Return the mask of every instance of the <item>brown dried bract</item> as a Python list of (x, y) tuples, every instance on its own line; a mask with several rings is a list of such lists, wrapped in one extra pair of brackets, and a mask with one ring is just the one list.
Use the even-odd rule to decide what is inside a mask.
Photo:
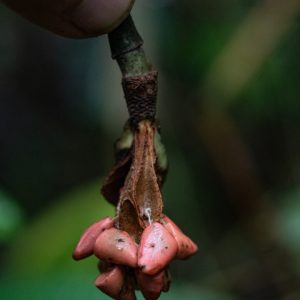
[(155, 171), (156, 154), (155, 154), (153, 141), (154, 137), (155, 127), (150, 121), (142, 121), (139, 125), (134, 134), (134, 141), (132, 151), (132, 156), (133, 158), (131, 166), (125, 181), (124, 186), (121, 190), (119, 203), (117, 209), (117, 218), (116, 222), (118, 227), (126, 231), (134, 237), (138, 243), (142, 231), (152, 222), (156, 222), (160, 220), (162, 216), (162, 209), (163, 207), (162, 198)]

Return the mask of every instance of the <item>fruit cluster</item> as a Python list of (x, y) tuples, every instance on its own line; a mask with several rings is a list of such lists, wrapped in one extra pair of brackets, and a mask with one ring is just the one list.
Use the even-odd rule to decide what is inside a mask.
[(145, 228), (138, 243), (125, 231), (116, 228), (116, 224), (113, 218), (108, 217), (101, 220), (90, 226), (82, 235), (73, 253), (73, 258), (77, 261), (93, 254), (101, 260), (100, 267), (101, 273), (96, 279), (95, 284), (99, 289), (114, 299), (124, 300), (136, 299), (134, 289), (140, 289), (146, 300), (154, 300), (159, 298), (161, 292), (165, 292), (169, 289), (170, 281), (169, 274), (167, 268), (170, 262), (175, 259), (185, 259), (196, 253), (198, 249), (197, 245), (178, 228), (173, 221), (164, 215), (159, 222), (152, 223)]

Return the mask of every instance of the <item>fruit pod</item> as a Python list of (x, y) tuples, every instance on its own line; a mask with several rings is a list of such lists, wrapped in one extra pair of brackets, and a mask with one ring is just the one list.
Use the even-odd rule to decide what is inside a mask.
[(163, 224), (164, 226), (170, 233), (175, 239), (178, 245), (178, 250), (176, 256), (177, 259), (186, 259), (195, 254), (198, 250), (198, 246), (187, 236), (182, 232), (179, 228), (171, 219), (164, 215), (163, 220)]
[(159, 297), (162, 291), (167, 291), (169, 288), (170, 282), (169, 284), (169, 279), (167, 275), (165, 270), (162, 271), (155, 275), (148, 275), (144, 273), (140, 270), (136, 270), (136, 278), (138, 286), (140, 289), (146, 300), (157, 300)]
[(178, 247), (176, 242), (174, 238), (160, 223), (156, 222), (148, 226), (144, 231), (142, 235), (138, 253), (138, 265), (141, 269), (143, 273), (150, 275), (154, 275), (166, 267), (175, 256), (177, 252)]
[(107, 229), (112, 228), (114, 224), (114, 221), (109, 217), (107, 217), (93, 224), (85, 230), (80, 239), (73, 253), (73, 257), (75, 260), (79, 260), (89, 256), (93, 254), (94, 245), (96, 241), (96, 240), (101, 233)]
[(119, 266), (114, 266), (107, 270), (107, 271), (100, 274), (95, 281), (95, 283), (96, 287), (109, 296), (113, 298), (117, 298), (120, 294), (123, 286), (124, 284), (124, 273), (123, 269)]
[(124, 265), (129, 266), (135, 268), (137, 265), (137, 246), (133, 240), (127, 232), (119, 230), (115, 228), (111, 228), (104, 231), (97, 239), (94, 248), (94, 254), (100, 259), (111, 263)]

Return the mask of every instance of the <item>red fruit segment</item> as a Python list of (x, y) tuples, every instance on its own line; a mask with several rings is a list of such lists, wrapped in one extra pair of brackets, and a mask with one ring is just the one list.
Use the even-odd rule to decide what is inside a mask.
[(139, 287), (146, 300), (156, 300), (160, 297), (161, 292), (165, 290), (166, 280), (167, 282), (166, 277), (165, 270), (162, 271), (155, 275), (150, 275), (144, 274), (141, 270), (137, 270), (136, 273), (136, 279)]
[(122, 269), (118, 266), (114, 266), (114, 267), (100, 274), (97, 278), (95, 282), (96, 287), (100, 289), (103, 292), (113, 298), (114, 298), (118, 297), (122, 289), (124, 282), (124, 273)]
[(142, 270), (142, 272), (149, 275), (154, 275), (166, 267), (175, 256), (177, 252), (178, 247), (176, 242), (172, 235), (161, 224), (156, 222), (146, 228), (143, 233), (141, 239), (138, 255), (138, 265)]
[(75, 260), (79, 260), (89, 256), (93, 254), (94, 245), (98, 237), (103, 231), (112, 227), (113, 227), (114, 223), (114, 221), (109, 217), (107, 217), (95, 223), (86, 229), (86, 230), (81, 237), (73, 253), (73, 257)]
[(163, 217), (164, 226), (172, 235), (175, 239), (177, 241), (178, 247), (178, 251), (176, 257), (176, 258), (181, 259), (186, 259), (193, 255), (198, 251), (198, 247), (190, 238), (186, 236), (172, 220), (166, 216)]
[(125, 265), (135, 268), (137, 265), (137, 246), (133, 240), (127, 232), (119, 230), (115, 228), (111, 228), (104, 231), (97, 239), (94, 248), (94, 252), (96, 256), (100, 259), (111, 263)]

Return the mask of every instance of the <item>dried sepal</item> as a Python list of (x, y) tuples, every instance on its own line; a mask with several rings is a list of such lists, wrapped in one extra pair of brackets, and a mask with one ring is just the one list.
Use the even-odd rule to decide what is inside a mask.
[(170, 232), (175, 239), (178, 245), (178, 251), (176, 255), (177, 260), (178, 259), (186, 259), (195, 254), (198, 250), (198, 246), (187, 236), (182, 232), (179, 228), (171, 219), (166, 216), (164, 216), (162, 220), (163, 222), (164, 227)]
[(162, 224), (157, 222), (148, 226), (144, 231), (142, 235), (138, 253), (138, 265), (141, 269), (143, 273), (150, 275), (154, 275), (166, 267), (176, 255), (178, 248), (176, 241), (172, 235), (166, 230)]
[[(138, 230), (146, 228), (151, 222), (160, 221), (162, 214), (162, 210), (163, 204), (157, 177), (155, 171), (156, 156), (153, 143), (155, 129), (155, 125), (149, 121), (143, 121), (138, 124), (138, 128), (134, 131), (134, 142), (132, 148), (132, 154), (133, 158), (130, 169), (121, 192), (118, 207), (123, 207), (123, 204), (126, 200), (130, 202), (135, 211), (133, 218), (138, 218), (139, 227)], [(126, 224), (124, 225), (126, 229)]]
[(133, 268), (137, 266), (137, 246), (133, 240), (127, 232), (113, 228), (112, 228), (103, 232), (97, 239), (94, 248), (94, 252), (97, 257), (102, 260), (107, 261), (111, 263), (124, 265), (129, 266)]
[(109, 217), (107, 217), (93, 224), (85, 230), (85, 231), (81, 237), (74, 251), (73, 252), (73, 257), (75, 260), (79, 260), (89, 256), (93, 254), (94, 245), (99, 235), (105, 230), (113, 227), (114, 223), (113, 219)]

